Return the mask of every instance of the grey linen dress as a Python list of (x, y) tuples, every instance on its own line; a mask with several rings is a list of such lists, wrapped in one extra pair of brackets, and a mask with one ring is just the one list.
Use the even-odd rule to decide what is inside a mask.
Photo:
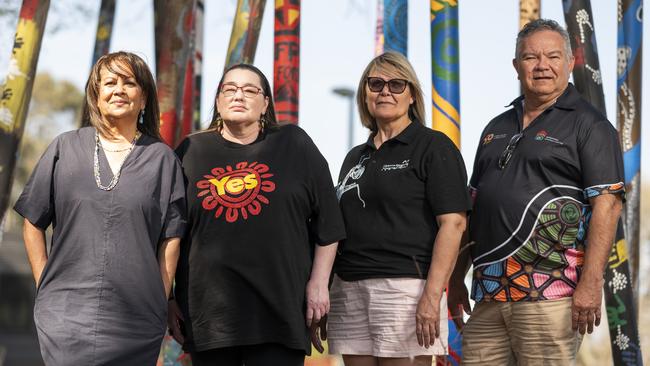
[[(157, 139), (143, 135), (124, 162), (118, 184), (109, 192), (98, 188), (93, 175), (94, 127), (88, 127), (62, 134), (53, 141), (37, 165), (14, 208), (20, 214), (42, 230), (53, 225), (52, 247), (37, 290), (34, 314), (42, 356), (47, 365), (155, 365), (166, 326), (167, 304), (157, 258), (158, 245), (162, 239), (182, 236), (185, 224), (185, 202), (183, 178), (177, 158), (171, 149)], [(102, 185), (107, 186), (113, 176), (104, 154), (100, 148), (99, 157)]]

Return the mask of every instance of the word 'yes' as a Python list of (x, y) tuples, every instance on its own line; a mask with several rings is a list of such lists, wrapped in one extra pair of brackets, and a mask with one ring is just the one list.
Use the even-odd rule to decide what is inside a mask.
[(226, 176), (220, 179), (213, 178), (208, 181), (217, 187), (217, 193), (221, 196), (225, 195), (226, 191), (232, 194), (237, 194), (241, 192), (245, 189), (253, 189), (259, 184), (254, 173), (251, 173), (243, 177), (236, 177)]

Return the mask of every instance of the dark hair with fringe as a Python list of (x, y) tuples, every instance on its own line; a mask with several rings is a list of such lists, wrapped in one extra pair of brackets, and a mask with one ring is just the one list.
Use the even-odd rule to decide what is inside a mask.
[(138, 130), (142, 133), (160, 139), (159, 124), (159, 120), (160, 114), (155, 81), (149, 68), (142, 58), (132, 53), (123, 51), (103, 55), (93, 66), (86, 84), (86, 103), (84, 117), (84, 123), (88, 123), (93, 126), (104, 136), (110, 136), (110, 131), (106, 121), (102, 117), (97, 105), (98, 100), (101, 77), (100, 73), (104, 68), (111, 72), (119, 75), (123, 77), (133, 77), (142, 90), (143, 95), (146, 99), (145, 104), (144, 124), (136, 123)]
[(264, 115), (266, 122), (265, 128), (274, 128), (279, 125), (276, 118), (271, 87), (269, 81), (261, 71), (256, 67), (250, 64), (241, 63), (241, 64), (232, 65), (225, 70), (218, 84), (217, 90), (214, 98), (213, 113), (208, 129), (219, 129), (218, 122), (217, 122), (220, 116), (217, 105), (217, 99), (221, 90), (226, 74), (232, 70), (237, 69), (241, 69), (250, 71), (258, 75), (261, 83), (263, 95), (268, 98), (268, 106), (265, 114)]

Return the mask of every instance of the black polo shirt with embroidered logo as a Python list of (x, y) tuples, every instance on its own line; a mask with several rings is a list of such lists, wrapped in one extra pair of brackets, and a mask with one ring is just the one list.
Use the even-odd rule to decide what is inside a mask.
[(339, 277), (347, 281), (388, 277), (426, 278), (429, 269), (434, 241), (438, 231), (436, 216), (448, 213), (469, 211), (471, 205), (466, 185), (467, 177), (463, 159), (453, 142), (445, 134), (430, 129), (417, 122), (412, 122), (399, 134), (376, 149), (371, 135), (367, 142), (352, 149), (343, 163), (337, 187), (337, 194), (345, 222), (347, 238), (340, 243), (335, 269)]
[[(571, 83), (557, 101), (522, 130), (522, 96), (511, 102), (512, 108), (492, 120), (484, 130), (477, 152), (470, 187), (475, 202), (470, 222), (470, 235), (474, 274), (472, 297), (477, 301), (511, 301), (556, 299), (572, 295), (579, 278), (585, 248), (588, 244), (587, 232), (591, 213), (589, 198), (605, 193), (620, 194), (624, 193), (622, 156), (616, 131), (609, 121), (580, 95)], [(511, 155), (504, 167), (504, 154), (510, 142)], [(523, 134), (515, 144), (512, 136)]]

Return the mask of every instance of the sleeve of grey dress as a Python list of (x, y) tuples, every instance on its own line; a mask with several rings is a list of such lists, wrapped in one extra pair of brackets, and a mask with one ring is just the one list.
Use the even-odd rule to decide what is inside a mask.
[(186, 224), (186, 210), (185, 189), (182, 171), (179, 160), (174, 155), (173, 168), (171, 172), (168, 201), (168, 208), (165, 215), (164, 224), (160, 240), (176, 237), (182, 237), (184, 233)]
[(19, 198), (15, 203), (14, 210), (29, 221), (35, 226), (44, 230), (49, 226), (53, 219), (54, 215), (54, 193), (53, 179), (59, 155), (59, 137), (51, 143), (42, 156), (33, 171)]

